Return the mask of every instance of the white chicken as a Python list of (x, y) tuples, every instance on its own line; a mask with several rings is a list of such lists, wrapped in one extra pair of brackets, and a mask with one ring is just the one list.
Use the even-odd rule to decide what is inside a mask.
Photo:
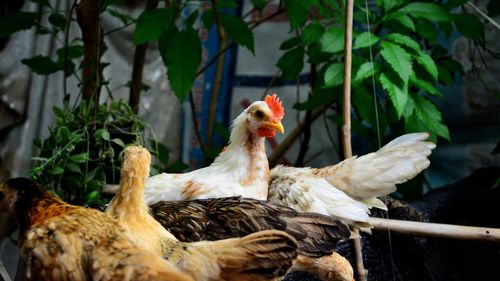
[(265, 102), (259, 101), (253, 103), (233, 121), (229, 145), (215, 160), (209, 167), (182, 174), (160, 174), (149, 178), (146, 183), (145, 198), (148, 206), (160, 201), (169, 201), (239, 196), (269, 201), (294, 208), (299, 211), (319, 213), (336, 217), (348, 223), (368, 227), (369, 208), (374, 207), (385, 209), (385, 204), (375, 197), (387, 195), (396, 190), (396, 184), (402, 183), (412, 178), (430, 165), (428, 158), (435, 144), (425, 141), (428, 137), (428, 133), (419, 133), (407, 134), (397, 138), (376, 152), (359, 157), (354, 156), (335, 165), (319, 169), (278, 166), (270, 171), (264, 144), (265, 137), (273, 137), (275, 129), (283, 133), (284, 129), (280, 122), (284, 114), (284, 110), (277, 96), (266, 96)]
[(277, 96), (266, 96), (265, 101), (256, 101), (243, 111), (233, 122), (230, 142), (226, 148), (215, 160), (210, 166), (190, 172), (181, 174), (171, 174), (163, 173), (149, 178), (146, 183), (145, 198), (148, 205), (161, 201), (168, 201), (215, 198), (234, 196), (239, 196), (263, 200), (267, 199), (269, 176), (269, 168), (264, 141), (266, 137), (274, 137), (275, 130), (284, 133), (284, 129), (281, 123), (284, 113), (281, 103)]
[(401, 136), (393, 140), (376, 152), (367, 154), (360, 157), (354, 156), (334, 165), (321, 168), (302, 168), (288, 167), (279, 165), (271, 170), (269, 188), (268, 201), (291, 207), (299, 211), (315, 212), (336, 217), (350, 224), (356, 224), (362, 227), (368, 227), (369, 209), (373, 207), (387, 210), (385, 204), (376, 197), (384, 196), (396, 191), (396, 185), (411, 179), (429, 166), (430, 162), (428, 158), (436, 144), (425, 141), (428, 137), (428, 133), (414, 133)]

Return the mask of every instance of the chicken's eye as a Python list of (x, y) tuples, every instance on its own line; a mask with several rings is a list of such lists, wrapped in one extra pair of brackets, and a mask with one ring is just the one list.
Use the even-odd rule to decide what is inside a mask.
[(260, 110), (257, 110), (255, 113), (255, 115), (257, 118), (261, 119), (264, 117), (264, 113)]

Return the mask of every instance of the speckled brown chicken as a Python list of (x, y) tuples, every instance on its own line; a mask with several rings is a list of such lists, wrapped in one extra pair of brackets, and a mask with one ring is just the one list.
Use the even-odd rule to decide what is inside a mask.
[(216, 240), (234, 237), (241, 237), (261, 230), (274, 229), (285, 231), (297, 240), (299, 256), (292, 269), (311, 272), (322, 279), (331, 281), (335, 280), (352, 281), (352, 269), (346, 259), (334, 252), (337, 242), (348, 239), (350, 235), (349, 227), (339, 221), (324, 215), (312, 213), (300, 213), (290, 208), (270, 203), (265, 201), (238, 197), (227, 197), (225, 198), (192, 200), (186, 201), (161, 201), (150, 206), (150, 211), (154, 218), (158, 221), (171, 233), (181, 241), (190, 242), (205, 240)]
[(35, 183), (25, 178), (16, 178), (0, 184), (0, 211), (6, 211), (18, 221), (20, 226), (19, 241), (22, 257), (23, 276), (18, 276), (19, 280), (50, 280), (54, 281), (71, 280), (148, 280), (189, 281), (194, 280), (189, 276), (179, 272), (170, 264), (158, 256), (148, 251), (140, 249), (124, 234), (125, 230), (117, 220), (113, 219), (98, 211), (68, 204)]
[(227, 197), (225, 198), (207, 199), (184, 201), (161, 201), (150, 206), (151, 214), (159, 222), (180, 241), (191, 242), (205, 240), (216, 240), (234, 237), (239, 237), (263, 230), (273, 229), (285, 231), (297, 240), (299, 247), (299, 254), (310, 257), (319, 257), (332, 254), (338, 241), (349, 239), (350, 233), (348, 226), (341, 222), (324, 215), (312, 213), (300, 213), (290, 208), (270, 203), (265, 201), (238, 197)]
[(253, 281), (279, 280), (287, 273), (297, 258), (297, 242), (293, 237), (282, 231), (270, 230), (253, 233), (243, 237), (214, 241), (202, 241), (190, 243), (180, 242), (148, 214), (148, 207), (144, 200), (144, 185), (149, 173), (151, 155), (146, 149), (136, 146), (130, 146), (125, 149), (121, 175), (120, 188), (106, 211), (107, 214), (119, 220), (127, 230), (127, 235), (137, 244), (162, 256), (176, 266), (180, 271), (188, 273), (197, 281), (213, 281), (217, 280), (236, 281)]

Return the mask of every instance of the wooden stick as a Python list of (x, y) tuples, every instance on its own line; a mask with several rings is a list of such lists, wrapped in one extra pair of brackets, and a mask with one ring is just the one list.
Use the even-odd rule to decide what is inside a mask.
[(344, 40), (344, 73), (343, 96), (343, 122), (342, 131), (343, 135), (342, 140), (344, 155), (346, 159), (352, 156), (351, 137), (351, 82), (352, 60), (352, 45), (353, 11), (353, 0), (347, 0), (346, 3), (345, 35)]
[[(346, 3), (345, 33), (344, 40), (344, 73), (343, 96), (343, 115), (342, 138), (342, 142), (344, 154), (344, 158), (346, 159), (352, 156), (351, 135), (351, 83), (352, 61), (352, 40), (353, 18), (353, 12), (354, 0), (347, 0)], [(363, 261), (362, 245), (361, 242), (358, 229), (354, 229), (354, 233), (358, 238), (353, 238), (353, 244), (355, 253), (356, 267), (356, 273), (357, 271), (359, 281), (367, 281), (367, 272), (364, 266)]]
[(377, 218), (371, 217), (368, 222), (373, 225), (375, 230), (384, 231), (390, 230), (393, 233), (408, 235), (443, 238), (465, 240), (474, 240), (490, 242), (500, 243), (500, 229), (493, 228), (477, 227), (446, 224), (419, 222)]

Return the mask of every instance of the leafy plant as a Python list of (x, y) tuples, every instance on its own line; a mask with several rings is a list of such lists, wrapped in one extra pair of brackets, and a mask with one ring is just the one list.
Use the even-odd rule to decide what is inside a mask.
[(62, 198), (72, 203), (92, 205), (104, 203), (100, 193), (102, 186), (106, 183), (118, 183), (120, 162), (119, 154), (127, 143), (134, 143), (143, 144), (145, 138), (144, 133), (147, 126), (133, 111), (128, 104), (121, 100), (109, 102), (109, 104), (100, 104), (95, 115), (90, 114), (94, 107), (92, 102), (80, 102), (76, 108), (71, 108), (66, 102), (62, 108), (57, 107), (53, 108), (56, 119), (55, 125), (49, 129), (50, 136), (46, 140), (37, 139), (33, 142), (40, 150), (39, 156), (33, 159), (37, 161), (30, 173), (30, 177), (48, 186)]
[[(376, 135), (377, 125), (383, 137), (389, 129), (394, 133), (418, 131), (430, 131), (435, 142), (438, 136), (449, 140), (449, 133), (434, 100), (442, 96), (440, 88), (450, 86), (455, 78), (463, 73), (462, 66), (449, 55), (437, 40), (438, 36), (449, 37), (454, 26), (463, 36), (473, 39), (484, 40), (484, 26), (473, 14), (451, 12), (465, 1), (447, 1), (447, 5), (436, 1), (424, 1), (420, 2), (400, 0), (392, 1), (376, 1), (376, 7), (366, 10), (365, 1), (356, 1), (354, 20), (355, 31), (353, 49), (353, 97), (354, 117), (359, 125), (353, 128), (366, 136), (366, 129)], [(313, 96), (308, 101), (295, 107), (299, 110), (309, 110), (327, 106), (332, 102), (341, 102), (338, 94), (343, 81), (343, 16), (334, 17), (345, 8), (335, 1), (326, 1), (329, 5), (321, 5), (316, 1), (304, 1), (299, 4), (294, 1), (285, 1), (285, 5), (306, 5), (306, 8), (284, 8), (290, 18), (302, 19), (301, 23), (291, 23), (291, 28), (295, 30), (295, 34), (280, 46), (285, 52), (277, 64), (286, 80), (292, 80), (303, 70), (303, 58), (319, 68), (317, 81), (312, 87)], [(379, 111), (379, 119), (375, 117), (374, 104)], [(313, 6), (318, 12), (316, 16), (310, 13)], [(368, 17), (370, 26), (366, 26)], [(317, 102), (322, 99), (328, 102)]]

